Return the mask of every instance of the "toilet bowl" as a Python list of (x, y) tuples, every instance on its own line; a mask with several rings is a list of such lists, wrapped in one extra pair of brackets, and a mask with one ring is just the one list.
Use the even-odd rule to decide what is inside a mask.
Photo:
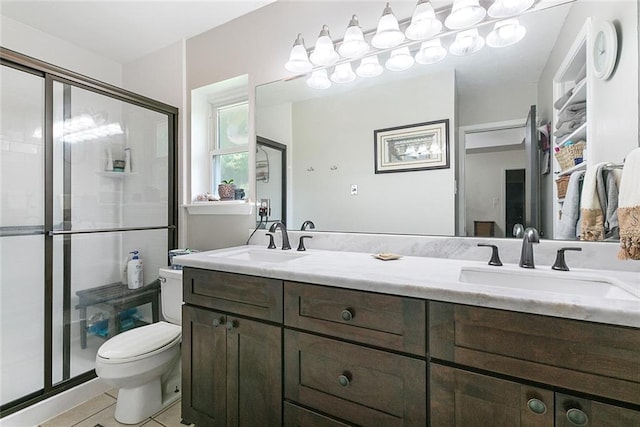
[(151, 416), (180, 397), (181, 376), (180, 361), (182, 288), (182, 270), (160, 269), (162, 312), (166, 321), (162, 321), (130, 330), (117, 335), (109, 339), (99, 348), (96, 358), (96, 375), (119, 389), (116, 406), (115, 417), (118, 422), (125, 424), (136, 424)]

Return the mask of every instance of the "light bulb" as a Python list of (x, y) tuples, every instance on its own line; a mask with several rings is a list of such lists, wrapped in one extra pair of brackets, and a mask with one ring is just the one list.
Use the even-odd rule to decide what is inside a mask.
[(412, 67), (415, 62), (414, 58), (410, 55), (409, 48), (405, 46), (398, 49), (392, 51), (389, 58), (385, 63), (385, 67), (391, 71), (403, 71), (408, 69)]
[(388, 3), (387, 3), (377, 27), (376, 33), (370, 42), (375, 48), (384, 49), (391, 48), (396, 46), (403, 42), (405, 38), (404, 34), (399, 29), (399, 24)]
[(411, 22), (408, 28), (406, 29), (405, 34), (410, 40), (424, 40), (433, 36), (441, 31), (442, 27), (442, 23), (436, 18), (434, 9), (429, 0), (419, 0), (412, 16)]
[(356, 76), (352, 69), (351, 63), (347, 62), (347, 63), (338, 64), (335, 68), (331, 76), (331, 81), (338, 83), (348, 83), (353, 82), (356, 78)]
[(328, 78), (326, 69), (319, 69), (321, 70), (316, 70), (312, 72), (311, 76), (306, 80), (306, 83), (310, 88), (322, 90), (327, 89), (331, 86), (331, 82)]
[(460, 29), (469, 27), (476, 24), (481, 21), (486, 15), (485, 9), (480, 6), (478, 0), (454, 0), (454, 1), (450, 15), (445, 20), (445, 25), (451, 29)]
[(513, 18), (502, 21), (496, 23), (493, 30), (488, 35), (486, 41), (488, 46), (495, 47), (504, 47), (512, 45), (520, 41), (525, 36), (526, 31), (525, 27), (520, 24), (517, 18)]
[(424, 65), (433, 64), (437, 63), (441, 61), (445, 58), (447, 54), (447, 50), (443, 47), (440, 38), (431, 40), (422, 43), (420, 49), (415, 57), (416, 62)]
[(312, 65), (309, 61), (306, 49), (302, 35), (299, 33), (294, 44), (290, 53), (289, 61), (285, 65), (285, 67), (288, 71), (296, 73), (307, 73), (312, 70)]
[(328, 26), (324, 25), (316, 42), (314, 50), (310, 55), (310, 59), (313, 64), (321, 66), (327, 66), (335, 64), (339, 58), (339, 56), (335, 50), (333, 42), (330, 37)]
[(535, 0), (497, 0), (488, 8), (487, 12), (491, 17), (496, 18), (502, 18), (514, 16), (519, 14), (530, 8), (533, 4)]
[(356, 74), (361, 77), (366, 78), (370, 78), (375, 77), (379, 75), (384, 71), (382, 66), (379, 63), (377, 55), (373, 55), (362, 59), (360, 64), (356, 70)]
[(463, 31), (457, 34), (454, 42), (449, 46), (449, 52), (454, 55), (460, 56), (469, 55), (478, 51), (484, 46), (485, 42), (483, 38), (479, 34), (477, 29), (471, 29), (469, 30)]
[(359, 25), (357, 16), (353, 15), (345, 33), (345, 35), (342, 43), (338, 49), (340, 55), (346, 58), (357, 58), (369, 51), (369, 45), (364, 39), (363, 32)]

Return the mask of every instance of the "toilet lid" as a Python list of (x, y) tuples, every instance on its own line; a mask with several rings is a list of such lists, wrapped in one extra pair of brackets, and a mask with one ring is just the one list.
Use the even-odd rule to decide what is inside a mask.
[(98, 356), (107, 359), (127, 359), (146, 354), (154, 351), (169, 344), (181, 336), (181, 328), (180, 326), (161, 321), (153, 324), (140, 327), (124, 332), (113, 337), (106, 341), (98, 350)]

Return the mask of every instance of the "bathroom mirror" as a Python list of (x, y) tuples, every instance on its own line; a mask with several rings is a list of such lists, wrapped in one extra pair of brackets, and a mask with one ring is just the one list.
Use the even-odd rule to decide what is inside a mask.
[[(471, 56), (455, 57), (450, 54), (440, 64), (415, 66), (404, 72), (384, 71), (383, 75), (372, 79), (359, 79), (350, 84), (334, 84), (326, 91), (308, 89), (305, 76), (271, 83), (256, 87), (256, 134), (288, 145), (289, 201), (287, 227), (296, 230), (306, 218), (315, 221), (316, 230), (457, 236), (481, 235), (474, 226), (486, 227), (493, 221), (495, 237), (512, 237), (506, 225), (519, 215), (508, 210), (510, 205), (522, 210), (522, 203), (539, 206), (542, 228), (545, 238), (552, 237), (552, 215), (557, 214), (552, 199), (553, 174), (541, 175), (540, 166), (533, 173), (540, 177), (540, 196), (533, 200), (529, 197), (519, 203), (507, 200), (510, 193), (523, 194), (515, 186), (522, 186), (522, 173), (529, 174), (524, 128), (531, 105), (536, 105), (539, 124), (552, 121), (552, 77), (586, 19), (614, 21), (620, 34), (621, 42), (635, 48), (632, 55), (619, 55), (618, 69), (633, 67), (631, 75), (638, 76), (638, 9), (635, 2), (623, 0), (609, 2), (580, 0), (523, 15), (520, 19), (528, 34), (516, 45), (501, 49), (486, 47)], [(445, 169), (374, 174), (374, 130), (449, 119), (451, 168)], [(477, 129), (512, 130), (516, 133), (504, 147), (489, 146), (468, 150), (464, 148), (464, 135)], [(629, 82), (635, 113), (632, 137), (638, 146), (638, 80)], [(487, 221), (480, 208), (499, 210), (499, 219)], [(490, 170), (499, 171), (499, 181), (485, 181)], [(483, 195), (482, 189), (493, 188), (495, 196)], [(492, 28), (481, 28), (479, 33), (486, 35)]]

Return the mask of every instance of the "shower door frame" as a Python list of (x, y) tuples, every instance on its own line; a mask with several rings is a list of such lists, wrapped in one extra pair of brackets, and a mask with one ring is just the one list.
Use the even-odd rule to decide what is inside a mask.
[[(169, 105), (36, 59), (0, 46), (0, 66), (6, 66), (44, 78), (44, 120), (43, 131), (44, 153), (44, 231), (33, 231), (33, 235), (44, 234), (44, 355), (44, 388), (4, 404), (0, 408), (0, 418), (25, 408), (97, 377), (94, 370), (70, 377), (70, 312), (71, 284), (66, 265), (63, 283), (63, 371), (62, 380), (54, 385), (53, 379), (53, 306), (54, 294), (53, 271), (53, 237), (62, 235), (65, 240), (65, 248), (63, 252), (63, 262), (68, 264), (70, 257), (66, 241), (76, 234), (156, 230), (166, 229), (168, 237), (168, 249), (174, 249), (178, 241), (178, 230), (177, 226), (178, 214), (177, 156), (178, 128), (178, 108)], [(168, 166), (167, 171), (168, 199), (167, 226), (134, 227), (84, 230), (65, 230), (54, 230), (53, 218), (54, 186), (54, 174), (53, 119), (54, 107), (53, 90), (54, 82), (79, 88), (166, 115), (168, 119)], [(65, 188), (68, 183), (65, 176)]]

